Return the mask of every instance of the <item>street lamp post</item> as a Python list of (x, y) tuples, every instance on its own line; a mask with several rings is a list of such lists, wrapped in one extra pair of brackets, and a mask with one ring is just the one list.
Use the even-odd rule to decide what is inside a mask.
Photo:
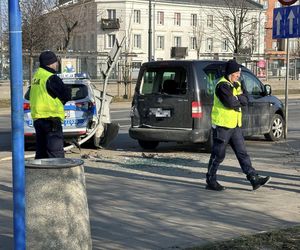
[(152, 59), (152, 2), (153, 1), (149, 0), (149, 14), (148, 18), (149, 20), (148, 39), (148, 61), (151, 61)]

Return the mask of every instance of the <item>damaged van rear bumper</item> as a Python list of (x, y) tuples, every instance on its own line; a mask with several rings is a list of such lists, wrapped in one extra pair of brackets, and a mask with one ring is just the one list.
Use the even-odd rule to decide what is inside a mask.
[(170, 142), (182, 142), (201, 143), (205, 142), (208, 140), (208, 136), (210, 132), (209, 130), (193, 129), (182, 129), (178, 128), (174, 129), (170, 128), (169, 129), (163, 128), (165, 129), (157, 128), (152, 128), (146, 127), (148, 128), (136, 127), (131, 127), (129, 130), (129, 136), (134, 139), (139, 140), (149, 141)]

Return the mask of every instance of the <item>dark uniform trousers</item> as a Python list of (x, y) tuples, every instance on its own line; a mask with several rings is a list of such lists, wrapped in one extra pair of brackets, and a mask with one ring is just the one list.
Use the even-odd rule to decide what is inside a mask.
[(227, 128), (218, 126), (215, 128), (213, 128), (213, 144), (211, 157), (209, 161), (208, 167), (207, 178), (207, 182), (212, 183), (216, 182), (216, 173), (220, 164), (222, 163), (225, 157), (226, 153), (226, 148), (227, 144), (230, 144), (238, 160), (243, 172), (247, 175), (255, 174), (255, 170), (252, 166), (250, 158), (246, 150), (241, 128), (240, 127), (232, 128)]
[(64, 158), (64, 150), (63, 146), (64, 141), (63, 138), (63, 134), (61, 122), (59, 118), (46, 118), (44, 119), (38, 119), (34, 121), (34, 125), (36, 133), (36, 154), (35, 159), (47, 158)]

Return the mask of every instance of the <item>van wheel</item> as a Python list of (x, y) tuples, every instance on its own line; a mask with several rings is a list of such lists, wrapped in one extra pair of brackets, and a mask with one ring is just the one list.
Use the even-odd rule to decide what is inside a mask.
[(150, 141), (138, 140), (139, 145), (144, 149), (149, 149), (147, 150), (154, 149), (158, 146), (159, 142), (157, 141)]
[(281, 115), (275, 114), (273, 118), (272, 119), (271, 123), (270, 132), (266, 134), (264, 134), (265, 138), (270, 141), (278, 141), (282, 139), (284, 135), (284, 128), (285, 126), (284, 121)]

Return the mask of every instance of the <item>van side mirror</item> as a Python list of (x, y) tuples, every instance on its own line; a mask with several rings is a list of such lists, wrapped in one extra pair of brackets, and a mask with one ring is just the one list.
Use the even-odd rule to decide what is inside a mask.
[(264, 95), (267, 96), (271, 95), (272, 91), (271, 86), (269, 84), (265, 84), (264, 87)]

